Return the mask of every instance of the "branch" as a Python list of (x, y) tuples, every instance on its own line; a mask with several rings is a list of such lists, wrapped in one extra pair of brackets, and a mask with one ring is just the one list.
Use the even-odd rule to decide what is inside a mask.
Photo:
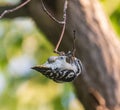
[(14, 8), (12, 9), (2, 11), (4, 12), (0, 15), (0, 19), (4, 17), (6, 14), (11, 13), (21, 8), (30, 2), (32, 0), (26, 0), (26, 1)]
[(51, 13), (49, 13), (45, 6), (43, 2), (43, 0), (41, 0), (42, 7), (43, 9), (49, 17), (59, 24), (64, 24), (64, 22), (62, 21), (57, 20), (55, 17), (53, 17)]
[(67, 18), (66, 13), (68, 2), (67, 0), (66, 0), (64, 5), (64, 9), (63, 20), (64, 24), (63, 25), (62, 32), (60, 36), (59, 40), (54, 51), (54, 52), (59, 54), (60, 52), (58, 50), (59, 46), (61, 42), (65, 31), (66, 25), (66, 16)]
[(63, 38), (64, 32), (65, 32), (66, 24), (66, 16), (67, 18), (66, 13), (68, 2), (69, 1), (65, 0), (63, 14), (63, 20), (61, 21), (58, 20), (49, 13), (45, 7), (45, 6), (42, 0), (41, 1), (43, 9), (50, 18), (59, 24), (63, 24), (63, 26), (61, 34), (59, 38), (59, 40), (54, 50), (55, 53), (60, 54), (62, 53), (58, 51), (59, 46)]
[[(26, 7), (25, 9), (24, 7), (12, 13), (6, 15), (8, 16), (4, 16), (4, 18), (9, 18), (22, 17), (30, 16), (26, 9)], [(15, 8), (17, 5), (13, 5), (15, 6), (0, 6), (0, 12), (1, 14), (4, 10), (9, 9)]]
[(98, 105), (96, 108), (96, 110), (109, 110), (106, 105), (106, 101), (105, 100), (99, 92), (93, 88), (89, 88), (89, 91), (90, 93), (93, 97), (97, 103)]

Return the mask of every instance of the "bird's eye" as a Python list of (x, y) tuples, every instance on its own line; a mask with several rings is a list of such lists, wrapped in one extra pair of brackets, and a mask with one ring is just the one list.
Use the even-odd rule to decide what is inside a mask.
[(62, 57), (58, 57), (62, 60), (65, 58), (61, 56)]

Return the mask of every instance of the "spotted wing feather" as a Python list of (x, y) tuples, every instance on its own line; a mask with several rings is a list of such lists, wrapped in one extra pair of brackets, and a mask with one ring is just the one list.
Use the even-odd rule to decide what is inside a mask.
[(52, 79), (56, 82), (69, 82), (75, 79), (76, 75), (74, 71), (72, 70), (65, 70), (67, 69), (62, 70), (56, 69), (56, 75), (55, 79)]

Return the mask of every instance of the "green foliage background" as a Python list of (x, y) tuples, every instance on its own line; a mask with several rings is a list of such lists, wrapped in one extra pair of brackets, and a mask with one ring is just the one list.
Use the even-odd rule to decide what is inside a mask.
[[(44, 63), (49, 56), (54, 55), (53, 52), (54, 47), (52, 45), (45, 37), (45, 35), (39, 30), (37, 28), (34, 22), (29, 18), (18, 18), (10, 20), (6, 19), (2, 18), (4, 19), (0, 19), (0, 110), (83, 110), (82, 106), (79, 102), (75, 95), (74, 89), (71, 83), (59, 84), (56, 83), (46, 78), (37, 72), (34, 71), (30, 69), (33, 65), (41, 64)], [(118, 36), (120, 36), (120, 1), (118, 0), (100, 0), (103, 7), (106, 13), (110, 19), (112, 25), (115, 29)], [(6, 2), (17, 2), (17, 0), (5, 0), (0, 0), (0, 4), (5, 6)], [(114, 6), (113, 4), (114, 1)]]

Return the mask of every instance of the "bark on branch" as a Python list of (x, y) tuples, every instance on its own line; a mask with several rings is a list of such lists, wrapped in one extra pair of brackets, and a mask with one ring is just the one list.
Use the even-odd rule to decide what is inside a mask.
[(28, 15), (24, 6), (25, 5), (29, 3), (30, 1), (31, 0), (27, 0), (27, 1), (19, 4), (11, 5), (4, 6), (0, 6), (0, 19), (4, 18), (2, 17), (12, 18), (16, 17), (20, 17), (23, 16), (21, 17), (27, 16), (28, 16)]

